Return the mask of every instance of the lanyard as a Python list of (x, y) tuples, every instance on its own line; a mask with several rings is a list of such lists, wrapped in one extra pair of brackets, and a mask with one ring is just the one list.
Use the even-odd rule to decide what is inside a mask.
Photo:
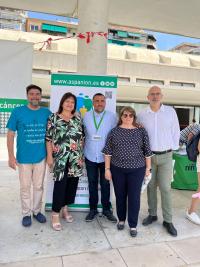
[(104, 111), (103, 115), (102, 115), (100, 120), (98, 124), (97, 124), (94, 112), (93, 110), (93, 118), (95, 127), (98, 132), (98, 128), (99, 129), (101, 124), (103, 120), (104, 114), (105, 116), (106, 111)]

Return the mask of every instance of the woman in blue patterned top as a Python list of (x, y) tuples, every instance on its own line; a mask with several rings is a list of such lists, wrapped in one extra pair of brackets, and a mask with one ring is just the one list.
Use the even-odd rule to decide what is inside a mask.
[(67, 205), (74, 203), (78, 182), (79, 178), (82, 174), (83, 162), (83, 128), (81, 119), (79, 115), (75, 113), (76, 109), (76, 97), (70, 93), (65, 93), (60, 102), (58, 112), (53, 114), (49, 117), (46, 135), (47, 145), (47, 163), (53, 170), (54, 183), (52, 209), (52, 225), (53, 229), (58, 231), (61, 230), (61, 226), (59, 218), (60, 211), (63, 218), (68, 222), (72, 222), (73, 220), (72, 216), (68, 212)]
[(137, 234), (137, 225), (140, 206), (140, 198), (141, 188), (144, 177), (150, 175), (151, 165), (151, 159), (152, 153), (150, 149), (149, 139), (146, 130), (142, 127), (137, 127), (135, 110), (130, 107), (125, 107), (121, 110), (119, 119), (118, 126), (112, 129), (107, 139), (106, 144), (102, 152), (105, 154), (105, 177), (108, 181), (112, 179), (116, 198), (116, 203), (117, 213), (119, 221), (117, 225), (118, 230), (123, 230), (126, 218), (127, 202), (128, 197), (128, 222), (130, 229), (130, 235), (134, 238)]

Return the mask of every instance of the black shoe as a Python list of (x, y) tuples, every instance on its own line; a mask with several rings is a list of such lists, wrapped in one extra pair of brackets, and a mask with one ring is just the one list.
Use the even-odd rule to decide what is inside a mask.
[(142, 225), (146, 226), (154, 222), (155, 221), (157, 221), (158, 217), (156, 216), (149, 215), (143, 220)]
[(33, 214), (33, 218), (35, 218), (38, 222), (42, 223), (46, 223), (46, 217), (40, 212), (36, 215)]
[(169, 223), (165, 221), (163, 221), (163, 225), (166, 229), (169, 234), (175, 237), (177, 236), (177, 231), (172, 223)]
[(32, 223), (31, 216), (24, 216), (22, 220), (22, 224), (24, 227), (28, 227), (31, 226)]
[(130, 227), (130, 236), (132, 237), (136, 237), (137, 235), (137, 229), (131, 229)]
[(103, 216), (104, 216), (110, 221), (114, 223), (118, 222), (117, 221), (117, 219), (113, 214), (113, 212), (109, 210), (105, 210), (104, 212), (103, 210), (103, 214), (102, 212)]
[(125, 223), (119, 223), (118, 221), (117, 226), (118, 231), (119, 230), (123, 230), (125, 226)]
[(98, 212), (97, 210), (90, 210), (90, 211), (86, 217), (85, 220), (86, 222), (90, 222), (93, 221), (96, 216), (97, 216)]

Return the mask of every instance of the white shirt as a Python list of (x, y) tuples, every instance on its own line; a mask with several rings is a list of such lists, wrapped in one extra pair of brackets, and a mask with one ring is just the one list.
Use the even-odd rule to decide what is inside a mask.
[(138, 114), (137, 119), (138, 117), (138, 122), (142, 124), (144, 126), (148, 133), (150, 141), (151, 150), (154, 151), (163, 151), (171, 149), (174, 150), (178, 149), (179, 147), (180, 130), (179, 123), (176, 112), (175, 111), (172, 107), (164, 105), (161, 105), (160, 109), (156, 112), (152, 111), (149, 105), (149, 107), (148, 107), (140, 113)]
[[(96, 113), (96, 112), (92, 110), (85, 114), (83, 121), (85, 136), (84, 154), (87, 159), (93, 162), (99, 163), (104, 162), (104, 156), (102, 152), (103, 148), (104, 148), (107, 136), (111, 129), (115, 127), (117, 123), (117, 118), (115, 114), (109, 111), (106, 111), (104, 115), (103, 116), (104, 110), (102, 113)], [(102, 121), (98, 130), (95, 127), (94, 121), (93, 112), (97, 123), (98, 125), (103, 115)], [(94, 134), (100, 136), (100, 139), (96, 141), (93, 138)]]

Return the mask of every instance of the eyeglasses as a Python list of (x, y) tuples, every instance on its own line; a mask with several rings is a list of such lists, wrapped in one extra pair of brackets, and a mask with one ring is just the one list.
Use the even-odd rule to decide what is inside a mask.
[(161, 96), (161, 93), (151, 93), (148, 95), (153, 97), (154, 96)]
[(131, 114), (126, 114), (126, 113), (121, 115), (125, 118), (130, 117), (128, 118), (133, 118), (134, 116), (134, 115), (130, 113)]

